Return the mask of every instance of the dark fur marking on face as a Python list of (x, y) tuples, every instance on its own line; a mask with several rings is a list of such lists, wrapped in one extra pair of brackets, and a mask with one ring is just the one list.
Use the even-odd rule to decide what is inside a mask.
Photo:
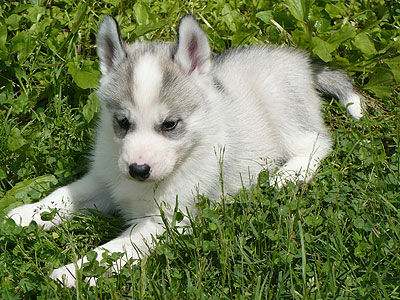
[(198, 105), (193, 100), (198, 92), (198, 91), (190, 82), (185, 75), (182, 74), (179, 69), (175, 68), (172, 66), (165, 62), (166, 63), (162, 66), (163, 72), (162, 85), (160, 91), (159, 98), (160, 102), (166, 105), (170, 111), (171, 115), (180, 115), (186, 117), (196, 110)]
[[(155, 127), (155, 131), (166, 137), (170, 139), (179, 139), (183, 137), (186, 133), (186, 126), (183, 120), (179, 118), (176, 119), (168, 117), (166, 119), (161, 122), (161, 124), (157, 124)], [(164, 123), (174, 122), (176, 124), (173, 129), (167, 130), (165, 128)]]
[(174, 75), (172, 71), (168, 69), (166, 69), (163, 73), (162, 83), (162, 87), (173, 85), (176, 80), (176, 75)]
[(135, 130), (136, 126), (136, 124), (128, 118), (129, 117), (122, 113), (115, 112), (113, 115), (113, 129), (116, 136), (117, 137), (121, 139), (125, 137), (128, 132), (131, 131)]
[(120, 66), (118, 70), (115, 70), (110, 73), (106, 84), (102, 84), (98, 89), (97, 93), (100, 99), (106, 106), (110, 111), (116, 111), (122, 109), (122, 103), (129, 101), (134, 107), (135, 105), (132, 89), (134, 77), (132, 64), (128, 61)]

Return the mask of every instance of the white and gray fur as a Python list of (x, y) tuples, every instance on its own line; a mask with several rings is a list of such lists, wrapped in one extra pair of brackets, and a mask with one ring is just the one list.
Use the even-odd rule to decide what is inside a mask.
[[(102, 76), (98, 92), (101, 108), (93, 159), (89, 173), (81, 179), (67, 186), (59, 188), (41, 201), (13, 209), (8, 216), (25, 226), (34, 220), (46, 230), (70, 217), (72, 212), (88, 207), (107, 212), (118, 211), (132, 226), (116, 238), (96, 249), (100, 261), (104, 251), (127, 253), (123, 259), (115, 264), (116, 268), (130, 258), (137, 258), (147, 253), (152, 237), (164, 231), (158, 208), (162, 206), (169, 218), (177, 196), (180, 210), (195, 213), (195, 197), (198, 192), (217, 201), (221, 196), (220, 177), (222, 173), (225, 194), (235, 194), (242, 186), (249, 187), (261, 170), (268, 167), (273, 176), (270, 181), (279, 187), (287, 181), (309, 180), (323, 158), (329, 153), (331, 145), (330, 136), (321, 116), (321, 99), (317, 91), (328, 92), (339, 98), (355, 118), (362, 117), (361, 98), (344, 72), (313, 66), (308, 55), (291, 48), (269, 47), (255, 47), (232, 49), (213, 58), (205, 32), (192, 16), (188, 15), (181, 20), (179, 27), (179, 38), (176, 44), (136, 42), (128, 45), (121, 39), (116, 21), (107, 15), (102, 22), (98, 34), (98, 51)], [(74, 263), (52, 271), (51, 277), (70, 287), (76, 284)], [(38, 213), (56, 208), (60, 211), (52, 222), (42, 221)], [(77, 265), (87, 261), (85, 256)]]

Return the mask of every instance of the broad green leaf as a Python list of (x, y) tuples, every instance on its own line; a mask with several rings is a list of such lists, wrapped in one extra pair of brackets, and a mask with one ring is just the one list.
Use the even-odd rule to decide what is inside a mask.
[(18, 183), (10, 190), (7, 192), (0, 202), (0, 212), (5, 212), (19, 205), (31, 203), (32, 201), (30, 194), (32, 191), (42, 193), (48, 190), (58, 182), (54, 175), (45, 175), (31, 179), (28, 179)]
[(237, 30), (236, 25), (234, 21), (233, 14), (233, 9), (231, 5), (227, 3), (223, 6), (221, 14), (222, 19), (224, 22), (232, 32), (235, 32)]
[(212, 231), (216, 231), (217, 229), (217, 227), (215, 223), (209, 223), (209, 229)]
[(312, 52), (319, 57), (325, 62), (328, 62), (332, 60), (332, 56), (331, 53), (335, 50), (335, 46), (317, 37), (313, 37), (312, 40)]
[(270, 10), (266, 11), (261, 11), (256, 14), (256, 17), (261, 20), (265, 23), (269, 23), (270, 21), (273, 17), (273, 12)]
[(16, 14), (12, 14), (7, 18), (6, 23), (9, 28), (13, 30), (15, 30), (19, 28), (19, 23), (22, 17), (22, 16)]
[(273, 229), (268, 229), (266, 233), (267, 237), (273, 241), (276, 241), (277, 239), (277, 235), (276, 231), (272, 230)]
[(32, 6), (28, 8), (28, 12), (27, 15), (28, 19), (32, 21), (34, 23), (39, 21), (41, 15), (45, 12), (45, 8), (40, 6)]
[(386, 70), (381, 69), (375, 73), (371, 76), (368, 83), (363, 87), (364, 89), (372, 91), (378, 98), (387, 98), (391, 96), (392, 94), (394, 83), (394, 79), (392, 73)]
[(79, 4), (77, 11), (74, 17), (72, 28), (73, 29), (71, 29), (73, 33), (77, 32), (77, 31), (81, 25), (85, 18), (88, 7), (86, 3), (83, 3)]
[[(105, 271), (105, 267), (104, 266), (100, 266), (99, 262), (96, 260), (94, 260), (83, 264), (83, 275), (89, 277), (97, 277), (101, 276), (104, 272)], [(93, 252), (95, 251), (90, 251)]]
[(329, 30), (331, 25), (331, 20), (326, 18), (321, 18), (317, 20), (316, 20), (314, 24), (314, 27), (320, 32), (325, 32)]
[(7, 38), (7, 27), (4, 25), (0, 25), (0, 48), (6, 47), (5, 46)]
[(30, 279), (26, 277), (24, 278), (23, 278), (19, 281), (18, 286), (21, 287), (22, 290), (27, 291), (33, 290), (36, 284)]
[(361, 229), (363, 228), (365, 223), (363, 219), (361, 217), (357, 217), (354, 221), (353, 223), (356, 228)]
[[(31, 27), (30, 32), (34, 35), (39, 35), (46, 31), (51, 25), (52, 27), (52, 21), (48, 19), (42, 19), (41, 21), (35, 22), (33, 26)], [(37, 17), (40, 18), (40, 16)]]
[(309, 12), (312, 0), (286, 0), (285, 2), (287, 5), (291, 13), (297, 20), (302, 21), (307, 21), (309, 17)]
[(178, 211), (176, 214), (176, 220), (179, 224), (184, 218), (184, 216), (182, 212)]
[(149, 15), (145, 5), (143, 3), (139, 2), (138, 2), (134, 4), (135, 19), (136, 19), (137, 24), (141, 25), (148, 24), (149, 22)]
[(384, 61), (390, 68), (392, 72), (397, 83), (400, 83), (400, 56), (396, 56), (396, 57), (388, 59), (385, 59)]
[(68, 63), (68, 70), (72, 77), (75, 83), (82, 89), (95, 88), (98, 86), (99, 78), (100, 80), (101, 75), (100, 71), (91, 67), (88, 67), (83, 70), (84, 69), (79, 69), (75, 64), (71, 62), (72, 63)]
[(369, 57), (375, 55), (376, 53), (375, 45), (374, 44), (366, 33), (361, 33), (355, 36), (354, 45), (364, 54)]
[(148, 33), (159, 29), (164, 27), (166, 25), (166, 21), (160, 21), (156, 23), (151, 23), (144, 25), (140, 25), (136, 27), (133, 33), (132, 37), (134, 38), (142, 36)]
[(55, 53), (57, 52), (57, 48), (54, 43), (58, 43), (57, 42), (55, 38), (48, 37), (50, 38), (47, 38), (45, 42), (48, 47)]
[(27, 39), (27, 34), (25, 31), (21, 31), (17, 33), (16, 33), (14, 37), (11, 39), (10, 44), (10, 48), (9, 46), (10, 52), (12, 52), (17, 53), (21, 51), (25, 48), (25, 46)]
[(347, 14), (346, 11), (347, 11), (346, 7), (342, 4), (334, 4), (328, 3), (325, 8), (325, 10), (329, 15), (332, 18), (339, 18), (342, 16)]
[(304, 30), (296, 29), (291, 32), (292, 38), (296, 46), (303, 49), (311, 49), (312, 45), (311, 42), (310, 37)]
[(13, 13), (17, 14), (21, 14), (19, 13), (26, 11), (30, 6), (31, 8), (32, 4), (19, 4), (14, 10), (13, 8)]
[(342, 28), (335, 32), (334, 31), (333, 35), (326, 41), (331, 44), (335, 47), (335, 49), (343, 42), (349, 39), (354, 37), (356, 35), (355, 28), (349, 24), (347, 24), (342, 27)]
[(18, 114), (19, 113), (24, 112), (28, 104), (29, 98), (27, 97), (29, 96), (24, 93), (22, 93), (18, 98), (13, 101), (13, 104), (14, 112)]
[(92, 120), (95, 114), (95, 113), (99, 111), (99, 106), (98, 99), (96, 95), (96, 93), (91, 93), (88, 98), (87, 103), (84, 105), (83, 110), (83, 114), (86, 121), (89, 122)]
[(22, 146), (26, 144), (26, 140), (22, 137), (20, 130), (18, 128), (14, 127), (13, 129), (12, 127), (10, 134), (8, 138), (7, 145), (8, 149), (12, 151), (15, 151), (22, 147)]
[(76, 63), (71, 62), (67, 64), (68, 68), (69, 75), (70, 73), (73, 78), (73, 80), (76, 76), (78, 71), (78, 67), (74, 64)]
[(307, 216), (305, 219), (306, 224), (310, 226), (316, 227), (321, 225), (323, 222), (323, 218), (320, 216)]
[(242, 44), (249, 35), (247, 32), (245, 32), (238, 30), (240, 31), (235, 32), (235, 33), (232, 37), (232, 46), (238, 46)]
[(202, 244), (202, 250), (207, 253), (208, 252), (215, 251), (217, 247), (216, 243), (214, 241), (210, 241), (204, 240)]
[(369, 253), (371, 252), (370, 246), (365, 242), (363, 241), (361, 241), (354, 250), (354, 254), (356, 257), (363, 258)]
[(54, 208), (53, 210), (49, 212), (47, 211), (41, 213), (40, 215), (42, 220), (45, 221), (49, 221), (53, 220), (57, 212), (56, 208), (55, 210)]
[(93, 262), (97, 257), (98, 256), (97, 252), (96, 252), (92, 250), (90, 251), (86, 254), (87, 258), (87, 259), (89, 262)]
[(92, 88), (96, 88), (98, 85), (99, 80), (101, 76), (100, 72), (98, 70), (94, 70), (90, 72), (86, 71), (78, 70), (77, 75), (75, 79), (75, 81), (79, 87), (83, 89)]

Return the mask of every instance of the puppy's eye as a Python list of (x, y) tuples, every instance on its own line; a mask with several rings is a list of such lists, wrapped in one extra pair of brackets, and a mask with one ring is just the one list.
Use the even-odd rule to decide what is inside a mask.
[(164, 121), (161, 126), (161, 130), (164, 131), (170, 131), (175, 129), (179, 121), (180, 120), (172, 121), (167, 120), (169, 121)]
[(121, 119), (116, 119), (118, 124), (122, 130), (123, 129), (128, 130), (130, 126), (130, 124), (129, 120), (125, 117)]

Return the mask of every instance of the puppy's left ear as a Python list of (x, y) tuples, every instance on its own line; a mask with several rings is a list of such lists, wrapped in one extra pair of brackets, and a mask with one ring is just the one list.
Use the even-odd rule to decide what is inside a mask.
[(178, 41), (176, 51), (174, 55), (174, 59), (181, 67), (184, 72), (189, 75), (196, 72), (201, 75), (209, 72), (211, 68), (211, 57), (210, 59), (211, 52), (208, 40), (206, 34), (194, 17), (191, 15), (187, 15), (181, 19), (179, 26)]
[(116, 20), (110, 16), (106, 15), (100, 25), (97, 36), (97, 52), (100, 59), (100, 68), (103, 75), (107, 74), (126, 58), (125, 44), (122, 40), (120, 33), (118, 24)]

